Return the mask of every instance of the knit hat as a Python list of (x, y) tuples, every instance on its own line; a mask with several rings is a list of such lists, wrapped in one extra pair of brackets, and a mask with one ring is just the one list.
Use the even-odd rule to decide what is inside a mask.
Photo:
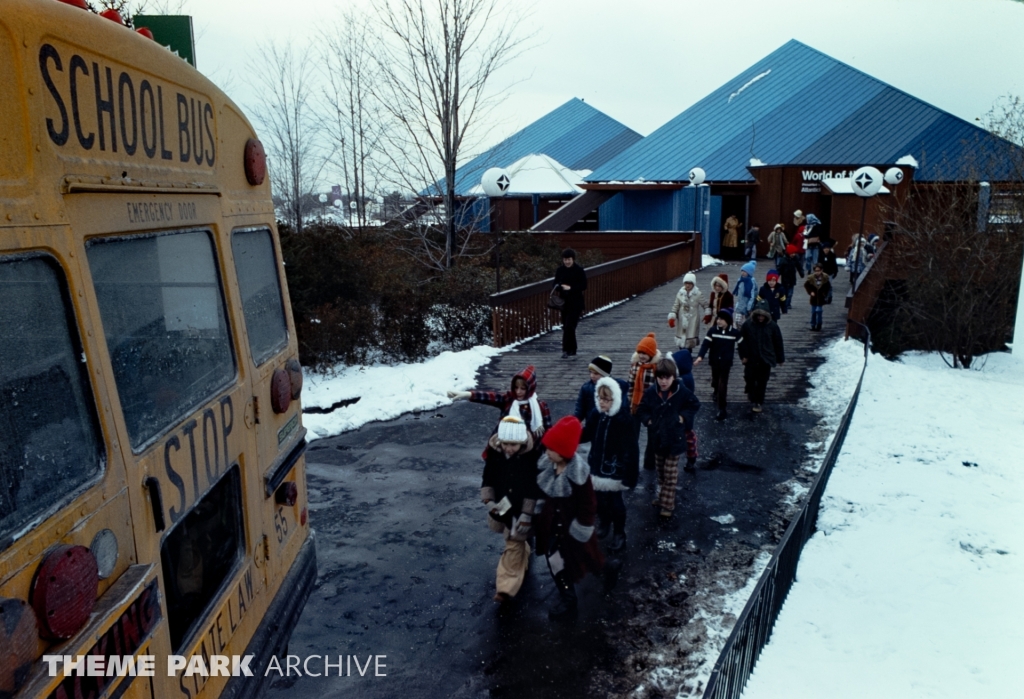
[(598, 373), (605, 377), (610, 376), (612, 369), (612, 362), (609, 357), (602, 355), (593, 359), (591, 363), (588, 366), (589, 369)]
[(792, 244), (788, 244), (785, 249), (787, 255), (799, 254), (800, 250), (797, 246)]
[(722, 308), (717, 312), (717, 317), (725, 320), (731, 325), (733, 322), (733, 314), (732, 309), (728, 308)]
[(712, 281), (713, 288), (716, 284), (716, 282), (722, 284), (727, 291), (728, 289), (728, 276), (724, 273), (719, 273)]
[(802, 211), (803, 210), (798, 209), (793, 212), (794, 219), (795, 218), (801, 219), (805, 217)]
[(774, 269), (769, 270), (766, 276), (766, 281), (777, 280), (779, 279), (779, 273)]
[(651, 357), (655, 356), (657, 352), (657, 345), (655, 333), (652, 332), (647, 334), (638, 344), (636, 348), (636, 352), (646, 354)]
[(542, 444), (566, 459), (571, 459), (578, 448), (582, 430), (582, 426), (579, 420), (573, 416), (567, 416), (562, 418), (551, 427), (542, 437)]
[(684, 275), (683, 282), (684, 284), (688, 282), (696, 285), (696, 276), (691, 272), (689, 272)]
[(752, 260), (745, 264), (741, 267), (741, 271), (745, 271), (750, 277), (754, 276), (756, 269), (756, 261)]
[(501, 442), (518, 443), (525, 443), (527, 440), (527, 429), (525, 424), (520, 417), (510, 415), (505, 417), (499, 422), (498, 431), (498, 438)]

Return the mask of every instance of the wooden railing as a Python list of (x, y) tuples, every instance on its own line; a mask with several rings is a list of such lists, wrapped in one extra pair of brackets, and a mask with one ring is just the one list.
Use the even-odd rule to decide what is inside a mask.
[[(848, 311), (848, 319), (860, 325), (866, 325), (872, 310), (884, 286), (887, 277), (886, 272), (886, 262), (882, 253), (890, 243), (882, 242), (855, 282), (851, 285), (846, 297), (845, 304)], [(849, 338), (849, 324), (846, 331)]]
[[(587, 268), (588, 287), (584, 294), (585, 309), (592, 311), (616, 302), (625, 300), (665, 283), (701, 266), (701, 242), (698, 234), (688, 240), (602, 264)], [(493, 343), (497, 348), (550, 331), (561, 322), (559, 312), (549, 309), (546, 305), (555, 280), (551, 278), (491, 295)]]

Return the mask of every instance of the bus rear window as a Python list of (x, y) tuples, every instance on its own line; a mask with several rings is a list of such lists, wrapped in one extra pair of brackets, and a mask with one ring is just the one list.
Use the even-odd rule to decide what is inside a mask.
[(229, 383), (235, 375), (235, 365), (212, 238), (207, 230), (157, 235), (91, 240), (87, 252), (118, 391), (133, 450), (141, 451), (146, 445)]
[(242, 522), (239, 468), (235, 466), (200, 500), (166, 537), (161, 549), (161, 555), (167, 599), (168, 618), (173, 651), (177, 652), (214, 599), (242, 556), (245, 549)]
[(62, 270), (52, 257), (41, 255), (29, 257), (0, 257), (0, 323), (4, 341), (0, 345), (0, 550), (42, 514), (74, 495), (81, 487), (97, 478), (103, 469), (105, 453), (89, 382), (88, 371)]
[(273, 243), (269, 229), (236, 231), (232, 237), (232, 246), (237, 276), (242, 298), (251, 354), (256, 365), (260, 365), (280, 351), (288, 343), (287, 328)]

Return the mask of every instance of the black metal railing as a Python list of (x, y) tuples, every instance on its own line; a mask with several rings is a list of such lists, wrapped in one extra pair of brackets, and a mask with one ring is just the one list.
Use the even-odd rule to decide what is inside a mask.
[(713, 669), (703, 695), (704, 699), (739, 699), (761, 652), (768, 642), (783, 604), (796, 577), (798, 563), (803, 546), (815, 532), (819, 506), (831, 472), (842, 447), (860, 394), (870, 346), (870, 332), (866, 325), (848, 318), (848, 325), (857, 326), (855, 331), (848, 327), (848, 335), (856, 336), (864, 342), (864, 363), (852, 397), (807, 497), (797, 517), (791, 522), (738, 619)]

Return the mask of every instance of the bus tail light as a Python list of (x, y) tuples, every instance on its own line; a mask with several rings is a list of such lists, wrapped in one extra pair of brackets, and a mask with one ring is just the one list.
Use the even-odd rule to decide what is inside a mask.
[(61, 2), (81, 9), (88, 10), (90, 9), (86, 1), (87, 0), (58, 0)]
[(258, 139), (250, 138), (246, 143), (244, 151), (244, 166), (246, 178), (249, 184), (255, 186), (261, 185), (264, 182), (266, 174), (266, 156), (262, 144)]
[(288, 372), (281, 368), (274, 370), (271, 380), (271, 403), (273, 411), (278, 414), (285, 413), (290, 405), (292, 397), (292, 386), (290, 377)]
[(30, 602), (36, 614), (40, 629), (40, 635), (51, 640), (65, 640), (72, 637), (87, 621), (95, 605), (99, 579), (97, 560), (85, 546), (58, 545), (46, 556), (36, 573), (30, 593)]
[(291, 398), (294, 400), (299, 399), (303, 385), (303, 377), (301, 365), (297, 359), (293, 358), (287, 361), (285, 368), (289, 375), (291, 386)]
[(151, 40), (155, 40), (153, 32), (147, 27), (140, 27), (136, 29), (136, 33), (137, 33)]
[(28, 678), (35, 655), (38, 638), (36, 618), (31, 607), (21, 600), (0, 597), (0, 654), (0, 696), (14, 696)]
[(286, 481), (279, 486), (275, 492), (275, 500), (278, 504), (290, 507), (296, 504), (298, 497), (298, 489), (297, 484), (293, 481)]
[(307, 522), (308, 516), (308, 508), (304, 507), (300, 513), (300, 522), (301, 526), (305, 526)]

